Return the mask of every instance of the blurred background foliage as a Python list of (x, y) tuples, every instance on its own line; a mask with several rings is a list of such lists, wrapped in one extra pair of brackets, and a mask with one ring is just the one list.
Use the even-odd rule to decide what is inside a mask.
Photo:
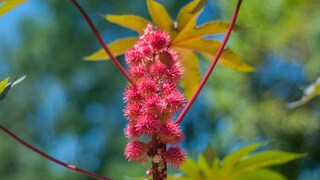
[[(0, 123), (36, 147), (65, 162), (117, 179), (123, 179), (127, 176), (143, 176), (148, 165), (143, 166), (128, 162), (124, 159), (123, 149), (127, 141), (122, 132), (126, 122), (122, 114), (123, 103), (122, 94), (127, 83), (111, 62), (86, 62), (81, 59), (100, 47), (81, 16), (69, 1), (49, 0), (45, 1), (35, 0), (26, 3), (4, 16), (0, 18), (0, 78), (3, 79), (10, 75), (12, 79), (27, 74), (26, 80), (11, 90), (6, 99), (0, 103)], [(186, 135), (183, 144), (191, 157), (195, 157), (206, 148), (208, 141), (212, 144), (218, 157), (222, 157), (241, 146), (257, 142), (266, 142), (265, 149), (278, 149), (294, 152), (305, 152), (309, 155), (302, 160), (275, 167), (290, 179), (301, 179), (315, 180), (320, 178), (320, 115), (319, 110), (320, 100), (316, 99), (305, 105), (296, 109), (286, 109), (286, 103), (299, 99), (302, 94), (301, 88), (316, 80), (319, 75), (320, 41), (320, 2), (315, 0), (304, 1), (300, 0), (275, 0), (263, 1), (245, 0), (241, 9), (237, 24), (248, 29), (233, 34), (228, 45), (246, 62), (257, 69), (252, 73), (240, 73), (218, 65), (203, 92), (182, 123), (183, 129)], [(60, 167), (27, 150), (0, 132), (0, 179), (50, 179), (54, 180), (65, 179), (91, 179)], [(131, 36), (133, 32), (103, 20), (98, 14), (134, 14), (150, 19), (144, 1), (140, 0), (105, 1), (97, 0), (79, 1), (88, 12), (108, 43), (119, 38)], [(218, 20), (229, 21), (236, 1), (208, 0), (208, 4), (198, 20), (199, 25), (208, 20)], [(159, 0), (167, 9), (172, 17), (176, 16), (180, 8), (190, 0)], [(200, 65), (202, 70), (206, 70), (208, 62), (202, 61)], [(220, 39), (224, 36), (211, 37)]]

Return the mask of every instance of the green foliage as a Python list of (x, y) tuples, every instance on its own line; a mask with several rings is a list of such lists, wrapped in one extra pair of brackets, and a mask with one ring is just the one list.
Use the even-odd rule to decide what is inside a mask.
[(0, 3), (3, 2), (3, 4), (1, 4), (0, 9), (0, 16), (2, 16), (7, 13), (14, 8), (23, 3), (27, 1), (28, 0), (0, 0)]
[(183, 175), (173, 175), (168, 179), (179, 180), (189, 180), (193, 179), (214, 180), (246, 180), (250, 179), (281, 180), (285, 180), (286, 178), (280, 174), (275, 171), (267, 168), (270, 166), (282, 164), (293, 160), (301, 158), (305, 156), (304, 154), (292, 153), (274, 150), (268, 150), (252, 154), (249, 154), (261, 146), (262, 145), (258, 143), (243, 147), (233, 152), (227, 156), (222, 160), (220, 160), (214, 156), (208, 155), (207, 151), (212, 151), (210, 145), (203, 153), (198, 156), (198, 163), (189, 158), (187, 159), (180, 169), (183, 173)]
[(9, 81), (9, 78), (7, 78), (3, 80), (0, 82), (0, 95), (4, 90)]
[[(181, 83), (187, 98), (190, 98), (200, 82), (200, 71), (198, 65), (199, 58), (193, 54), (197, 52), (207, 57), (208, 61), (212, 60), (220, 45), (220, 41), (206, 39), (202, 36), (222, 33), (226, 32), (229, 24), (224, 22), (216, 21), (208, 22), (198, 27), (196, 25), (196, 20), (201, 13), (206, 3), (206, 0), (194, 0), (181, 9), (177, 17), (177, 24), (175, 24), (163, 6), (153, 0), (147, 0), (147, 5), (149, 13), (155, 25), (169, 33), (171, 37), (171, 47), (178, 51), (181, 55), (182, 66), (186, 69), (184, 77)], [(149, 22), (146, 20), (140, 17), (132, 15), (108, 15), (104, 16), (107, 20), (142, 34), (143, 30)], [(233, 69), (244, 72), (249, 72), (254, 69), (241, 60), (233, 51), (227, 48), (223, 53), (219, 62), (220, 64)], [(124, 48), (116, 48), (118, 47), (113, 45), (116, 43), (111, 43), (110, 46), (111, 51), (118, 55), (124, 53), (132, 44), (132, 42), (126, 42), (119, 40), (116, 42)], [(88, 60), (105, 60), (109, 58), (105, 52), (102, 49), (85, 58)], [(194, 61), (192, 62), (186, 62), (188, 61)]]
[(288, 107), (291, 108), (299, 107), (300, 106), (307, 103), (313, 99), (320, 95), (320, 78), (318, 78), (317, 81), (307, 86), (303, 91), (303, 96), (300, 100), (293, 102), (287, 104)]
[[(114, 41), (113, 42), (109, 44), (109, 48), (112, 49), (112, 52), (115, 56), (120, 55), (125, 51), (134, 45), (134, 44), (138, 38), (134, 37), (130, 38), (125, 38)], [(88, 57), (84, 58), (87, 60), (101, 60), (101, 56), (105, 56), (106, 58), (110, 58), (109, 57), (106, 53), (104, 49), (102, 49), (93, 54)]]
[(18, 79), (16, 79), (12, 82), (9, 82), (9, 79), (11, 78), (6, 78), (6, 79), (0, 82), (0, 101), (3, 100), (11, 88), (15, 86), (17, 84), (18, 84), (25, 79), (26, 76), (23, 76)]

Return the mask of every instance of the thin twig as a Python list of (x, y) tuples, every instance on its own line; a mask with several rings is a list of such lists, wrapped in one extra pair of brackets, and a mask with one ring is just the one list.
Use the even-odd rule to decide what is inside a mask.
[(120, 63), (112, 53), (107, 45), (104, 41), (103, 39), (94, 25), (87, 14), (82, 7), (78, 4), (76, 0), (71, 0), (71, 2), (75, 5), (82, 15), (88, 24), (99, 42), (110, 58), (116, 66), (125, 77), (131, 84), (134, 84), (134, 82), (130, 76)]
[(72, 170), (80, 173), (97, 179), (106, 180), (111, 180), (111, 179), (106, 177), (89, 172), (72, 165), (68, 164), (65, 163), (56, 159), (41, 151), (29, 144), (20, 138), (18, 137), (13, 133), (1, 125), (0, 124), (0, 129), (16, 141), (22, 145), (38, 154), (47, 159), (55, 163)]

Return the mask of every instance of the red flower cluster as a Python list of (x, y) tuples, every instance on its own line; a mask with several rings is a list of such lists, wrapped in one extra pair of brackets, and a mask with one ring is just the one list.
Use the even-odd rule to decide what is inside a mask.
[[(126, 61), (129, 67), (130, 73), (135, 82), (127, 87), (124, 94), (124, 99), (127, 104), (124, 110), (124, 114), (129, 122), (125, 130), (125, 134), (130, 140), (125, 149), (125, 156), (130, 160), (138, 162), (145, 162), (155, 156), (155, 153), (161, 153), (157, 156), (163, 157), (168, 164), (174, 167), (179, 167), (185, 158), (185, 151), (175, 145), (183, 140), (183, 134), (179, 126), (172, 121), (172, 116), (182, 108), (185, 100), (184, 95), (178, 90), (177, 82), (181, 79), (183, 72), (178, 62), (179, 56), (174, 50), (169, 47), (170, 39), (169, 34), (160, 30), (156, 30), (149, 24), (144, 33), (137, 42), (134, 47), (127, 51), (126, 56)], [(170, 144), (171, 146), (164, 152), (153, 152), (152, 154), (152, 137), (156, 137), (159, 142), (163, 144)], [(142, 136), (149, 138), (146, 142), (142, 142), (138, 139)]]

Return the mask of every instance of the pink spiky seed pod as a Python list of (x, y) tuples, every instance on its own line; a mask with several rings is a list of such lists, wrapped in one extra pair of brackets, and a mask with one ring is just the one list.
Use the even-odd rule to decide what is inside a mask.
[(146, 74), (147, 73), (145, 68), (143, 66), (139, 65), (134, 65), (136, 66), (132, 66), (130, 69), (130, 73), (135, 80), (137, 80), (143, 78)]
[(173, 65), (167, 68), (165, 72), (165, 75), (168, 80), (173, 81), (177, 81), (181, 80), (182, 76), (183, 76), (183, 72), (181, 68), (178, 66), (180, 65), (174, 64)]
[(156, 79), (163, 79), (166, 69), (167, 69), (165, 65), (159, 62), (155, 62), (154, 64), (150, 66), (150, 73), (152, 76), (153, 77)]
[(137, 86), (135, 85), (129, 85), (131, 86), (127, 87), (124, 93), (124, 101), (128, 103), (133, 103), (140, 102), (143, 97), (140, 91), (139, 91)]
[(166, 95), (168, 95), (172, 93), (173, 92), (178, 91), (178, 89), (177, 84), (171, 81), (167, 82), (162, 84), (162, 92)]
[(127, 138), (132, 139), (137, 139), (143, 134), (140, 134), (139, 130), (138, 132), (135, 126), (135, 123), (129, 123), (125, 129), (124, 128), (124, 133)]
[(154, 94), (157, 90), (157, 85), (155, 80), (151, 78), (144, 78), (144, 80), (143, 78), (139, 84), (139, 90), (144, 96), (150, 94)]
[(179, 57), (177, 53), (171, 49), (167, 49), (167, 50), (159, 52), (159, 53), (156, 58), (163, 64), (168, 67), (169, 67), (175, 63), (175, 61), (176, 63)]
[(166, 111), (175, 113), (176, 112), (183, 106), (185, 99), (185, 97), (181, 93), (177, 91), (174, 91), (164, 97), (164, 100), (166, 104)]
[(142, 41), (138, 41), (136, 45), (134, 46), (137, 51), (142, 54), (143, 58), (143, 60), (151, 60), (149, 59), (153, 58), (153, 49), (150, 47), (148, 42), (144, 40), (140, 40)]
[(166, 161), (168, 164), (169, 165), (176, 168), (179, 168), (183, 162), (184, 162), (186, 158), (186, 154), (187, 154), (183, 149), (173, 146), (175, 147), (170, 147), (167, 151), (164, 156)]
[(164, 109), (164, 104), (161, 98), (162, 97), (156, 96), (158, 95), (154, 95), (152, 96), (147, 96), (145, 99), (144, 107), (146, 114), (157, 116), (161, 115)]
[(158, 51), (163, 49), (167, 47), (168, 47), (170, 40), (169, 34), (166, 32), (160, 30), (156, 30), (152, 32), (151, 32), (149, 37), (148, 35), (148, 40), (150, 40), (150, 44), (153, 49), (158, 50)]
[(155, 117), (151, 115), (144, 115), (139, 118), (135, 125), (136, 130), (141, 134), (149, 135), (153, 134), (157, 131), (159, 127), (159, 123)]
[(147, 162), (148, 160), (148, 156), (147, 151), (148, 153), (148, 148), (147, 148), (145, 143), (138, 141), (132, 141), (128, 143), (125, 149), (125, 150), (124, 154), (129, 161), (133, 161), (141, 163)]
[(135, 48), (132, 48), (128, 50), (125, 54), (126, 63), (130, 66), (129, 67), (137, 65), (142, 63), (143, 55), (136, 50)]
[(159, 140), (163, 143), (168, 144), (176, 144), (182, 141), (184, 136), (180, 128), (177, 124), (170, 120), (162, 124), (162, 125), (159, 130), (158, 135)]
[[(164, 156), (166, 152), (166, 144), (176, 145), (183, 140), (183, 134), (179, 126), (172, 121), (172, 116), (183, 106), (185, 99), (182, 93), (180, 92), (177, 84), (181, 79), (183, 72), (179, 64), (179, 54), (169, 47), (170, 41), (169, 33), (159, 30), (155, 30), (150, 24), (145, 30), (145, 34), (141, 36), (132, 49), (126, 54), (129, 70), (135, 81), (134, 85), (130, 85), (125, 91), (125, 95), (124, 99), (127, 104), (124, 111), (125, 117), (129, 120), (129, 124), (125, 130), (125, 134), (133, 143), (133, 140), (143, 139), (147, 141), (149, 151), (148, 152), (153, 164), (157, 164), (157, 168), (163, 168), (166, 166)], [(167, 157), (172, 166), (177, 167), (184, 159), (185, 154), (183, 150), (179, 151), (175, 147), (170, 150)], [(128, 150), (133, 145), (127, 145), (126, 152), (132, 152)], [(127, 158), (130, 159), (136, 159), (137, 162), (142, 161), (141, 158)], [(171, 157), (177, 155), (179, 157)]]
[(137, 121), (137, 120), (142, 114), (142, 109), (141, 105), (140, 105), (136, 103), (131, 103), (127, 105), (124, 110), (124, 116), (128, 119), (126, 120), (133, 121)]

